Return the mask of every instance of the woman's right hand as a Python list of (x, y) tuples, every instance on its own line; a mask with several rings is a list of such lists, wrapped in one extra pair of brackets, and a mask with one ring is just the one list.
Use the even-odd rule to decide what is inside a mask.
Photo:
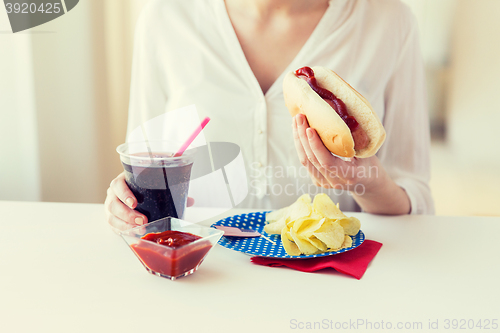
[(107, 196), (104, 204), (105, 208), (106, 218), (107, 221), (115, 232), (122, 231), (138, 226), (146, 224), (148, 222), (147, 217), (134, 209), (137, 205), (137, 200), (129, 188), (125, 181), (125, 176), (122, 171), (111, 183), (107, 191)]

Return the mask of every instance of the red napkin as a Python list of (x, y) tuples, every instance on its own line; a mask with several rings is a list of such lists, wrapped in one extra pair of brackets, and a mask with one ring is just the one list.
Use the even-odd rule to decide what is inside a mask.
[(274, 267), (284, 266), (304, 272), (314, 272), (328, 267), (333, 268), (339, 272), (352, 276), (359, 280), (364, 274), (368, 265), (378, 252), (382, 245), (382, 243), (370, 240), (365, 240), (360, 246), (355, 249), (340, 254), (316, 258), (306, 259), (285, 259), (261, 257), (256, 256), (251, 258), (251, 261), (256, 264)]

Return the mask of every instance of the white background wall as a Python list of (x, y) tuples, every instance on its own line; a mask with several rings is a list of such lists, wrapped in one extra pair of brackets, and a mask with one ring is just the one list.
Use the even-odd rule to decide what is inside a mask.
[(450, 142), (462, 162), (495, 163), (500, 163), (500, 149), (497, 145), (500, 141), (500, 131), (498, 125), (500, 121), (500, 105), (497, 101), (500, 93), (500, 0), (477, 0), (473, 1), (461, 0), (457, 9), (457, 18), (453, 35), (452, 76), (450, 82), (449, 109), (450, 129)]
[(6, 12), (0, 9), (0, 200), (40, 200), (41, 198), (36, 116), (31, 45), (30, 35), (23, 34), (16, 36), (11, 33), (10, 26)]
[(36, 105), (38, 120), (38, 139), (40, 150), (40, 161), (42, 185), (42, 198), (46, 201), (70, 201), (81, 202), (100, 197), (98, 185), (102, 166), (99, 160), (99, 118), (96, 101), (98, 90), (94, 89), (94, 66), (92, 33), (93, 29), (90, 18), (91, 8), (88, 1), (81, 1), (76, 8), (63, 16), (36, 29), (40, 31), (53, 31), (49, 33), (39, 33), (31, 34), (34, 64), (34, 80), (36, 88)]
[(500, 142), (500, 131), (498, 127), (500, 120), (500, 106), (497, 101), (500, 91), (500, 21), (498, 17), (500, 10), (500, 0), (458, 0), (457, 9), (452, 36), (451, 71), (448, 82), (447, 117), (449, 129), (448, 141), (443, 145), (436, 146), (433, 151), (434, 178), (431, 184), (435, 193), (437, 206), (441, 214), (452, 215), (500, 215)]
[(500, 215), (500, 148), (496, 147), (500, 140), (500, 132), (497, 125), (500, 121), (500, 107), (496, 101), (500, 90), (500, 21), (497, 16), (500, 11), (500, 0), (404, 0), (413, 10), (419, 22), (422, 48), (428, 76), (431, 116), (444, 117), (447, 131), (444, 141), (434, 142), (431, 152), (432, 158), (432, 172), (431, 187), (435, 198), (437, 214), (445, 215)]

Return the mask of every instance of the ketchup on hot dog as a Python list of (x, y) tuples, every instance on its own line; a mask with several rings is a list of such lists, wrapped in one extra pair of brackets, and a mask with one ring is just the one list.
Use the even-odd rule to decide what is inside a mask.
[(316, 81), (316, 79), (314, 76), (314, 72), (311, 67), (303, 67), (295, 70), (295, 75), (305, 80), (313, 90), (331, 106), (344, 121), (349, 129), (353, 132), (359, 125), (355, 118), (348, 113), (344, 102), (336, 96), (330, 91), (320, 87)]
[(309, 67), (301, 67), (294, 72), (296, 76), (305, 80), (313, 90), (331, 106), (344, 121), (351, 131), (352, 138), (354, 142), (354, 149), (359, 150), (367, 147), (370, 140), (365, 132), (359, 125), (356, 119), (347, 112), (347, 108), (342, 100), (336, 96), (330, 91), (319, 86), (314, 75), (314, 71)]

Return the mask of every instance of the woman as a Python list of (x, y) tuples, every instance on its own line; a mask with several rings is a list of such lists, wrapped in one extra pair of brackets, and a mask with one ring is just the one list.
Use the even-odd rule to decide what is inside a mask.
[[(210, 0), (168, 1), (154, 0), (149, 3), (137, 24), (129, 117), (129, 132), (146, 120), (190, 104), (196, 104), (200, 117), (211, 116), (212, 122), (204, 131), (207, 141), (227, 141), (236, 143), (241, 147), (249, 179), (250, 193), (240, 206), (267, 209), (279, 208), (290, 204), (303, 193), (327, 192), (345, 211), (361, 211), (379, 214), (433, 214), (433, 204), (429, 188), (429, 133), (424, 86), (424, 78), (415, 20), (409, 9), (398, 0)], [(330, 155), (302, 114), (291, 119), (283, 101), (282, 82), (284, 74), (299, 67), (320, 65), (334, 70), (369, 100), (384, 125), (387, 135), (386, 141), (376, 156), (347, 162)], [(109, 224), (115, 228), (124, 229), (147, 222), (145, 216), (133, 210), (137, 203), (120, 174), (110, 185), (105, 205)]]

